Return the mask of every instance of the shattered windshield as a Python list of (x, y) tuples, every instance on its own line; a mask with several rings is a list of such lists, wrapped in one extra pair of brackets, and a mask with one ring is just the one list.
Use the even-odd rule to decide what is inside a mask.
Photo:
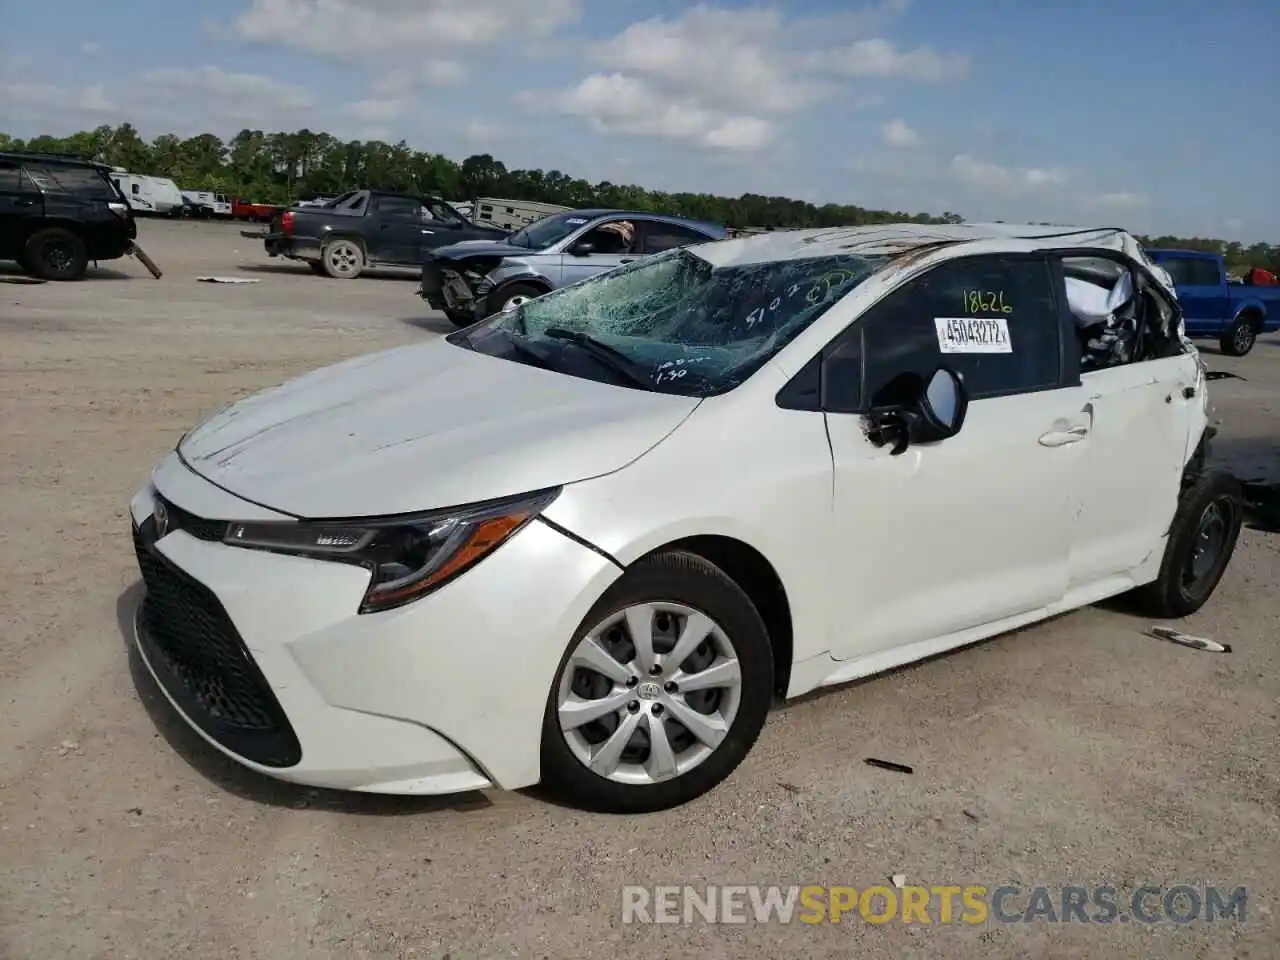
[(526, 226), (509, 237), (507, 242), (533, 250), (542, 250), (564, 239), (593, 219), (575, 211), (561, 214), (553, 214)]
[(883, 259), (843, 255), (717, 267), (684, 248), (657, 255), (540, 297), (471, 327), (452, 342), (484, 352), (565, 372), (650, 390), (693, 396), (710, 396), (736, 387), (875, 270)]

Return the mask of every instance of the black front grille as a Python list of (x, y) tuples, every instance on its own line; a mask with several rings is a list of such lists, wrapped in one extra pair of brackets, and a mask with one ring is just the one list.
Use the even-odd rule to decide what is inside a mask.
[(222, 541), (228, 526), (227, 521), (210, 520), (194, 515), (161, 496), (156, 497), (163, 503), (168, 516), (168, 531), (181, 530), (198, 539), (215, 542)]
[(250, 761), (276, 768), (294, 766), (301, 758), (301, 746), (288, 720), (220, 602), (208, 588), (167, 561), (154, 548), (151, 518), (141, 528), (133, 527), (134, 547), (147, 591), (138, 621), (140, 643), (159, 681), (189, 719), (219, 744)]

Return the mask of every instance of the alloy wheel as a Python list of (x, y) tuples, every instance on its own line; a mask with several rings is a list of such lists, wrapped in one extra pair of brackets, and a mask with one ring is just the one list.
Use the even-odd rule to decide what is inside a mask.
[(678, 603), (652, 602), (632, 605), (609, 616), (586, 633), (570, 655), (557, 692), (557, 714), (560, 730), (572, 754), (588, 769), (606, 779), (626, 785), (646, 785), (670, 780), (694, 769), (712, 755), (731, 729), (742, 697), (742, 678), (738, 655), (729, 636), (714, 620), (698, 610)]

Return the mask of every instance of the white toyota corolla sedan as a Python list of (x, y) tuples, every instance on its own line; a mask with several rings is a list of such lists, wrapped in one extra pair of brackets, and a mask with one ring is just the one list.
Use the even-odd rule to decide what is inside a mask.
[(322, 369), (231, 405), (183, 438), (132, 501), (133, 538), (147, 593), (135, 619), (138, 650), (174, 708), (216, 748), (253, 770), (299, 783), (372, 792), (425, 794), (546, 784), (582, 807), (624, 812), (669, 808), (713, 788), (740, 764), (762, 729), (771, 701), (885, 670), (1133, 589), (1159, 616), (1185, 615), (1205, 603), (1225, 571), (1241, 526), (1240, 484), (1205, 467), (1206, 381), (1171, 287), (1130, 235), (1110, 229), (901, 225), (770, 234), (672, 250), (544, 296), (446, 337)]

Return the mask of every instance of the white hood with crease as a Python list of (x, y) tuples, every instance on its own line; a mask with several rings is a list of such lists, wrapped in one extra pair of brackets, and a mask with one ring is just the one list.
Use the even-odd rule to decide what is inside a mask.
[(232, 404), (185, 437), (178, 450), (191, 469), (230, 492), (273, 509), (306, 518), (384, 516), (461, 505), (587, 479), (621, 469), (661, 441), (697, 407), (698, 399), (624, 388), (484, 355), (438, 340), (359, 358), (325, 368)]

